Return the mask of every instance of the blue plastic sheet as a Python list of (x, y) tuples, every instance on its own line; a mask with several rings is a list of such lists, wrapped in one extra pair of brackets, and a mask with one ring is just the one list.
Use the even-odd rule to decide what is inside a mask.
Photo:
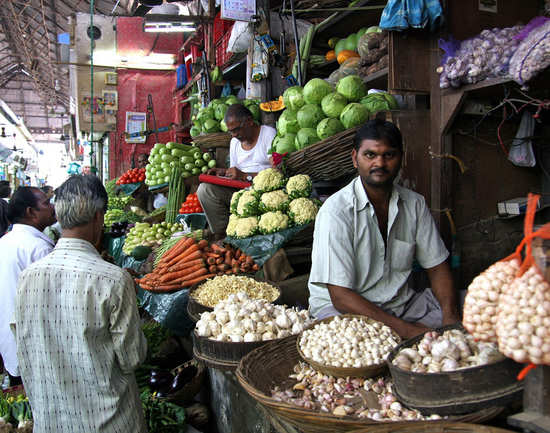
[(161, 184), (148, 187), (149, 191), (156, 191), (162, 189), (166, 187), (168, 187), (169, 184), (168, 183), (165, 183)]
[(180, 223), (185, 222), (188, 227), (193, 231), (203, 229), (206, 227), (207, 222), (206, 217), (204, 213), (192, 213), (190, 214), (180, 214), (176, 216), (176, 222)]
[(189, 297), (189, 289), (183, 289), (174, 293), (165, 293), (159, 294), (146, 291), (139, 287), (137, 296), (143, 308), (158, 322), (167, 328), (175, 334), (181, 336), (186, 336), (195, 326), (194, 321), (191, 320), (187, 313), (187, 305)]
[(138, 183), (134, 183), (122, 184), (117, 186), (117, 190), (121, 192), (123, 194), (127, 196), (131, 195), (132, 194), (139, 189), (142, 184), (141, 182), (136, 182)]
[(439, 0), (389, 0), (383, 11), (379, 25), (382, 29), (392, 31), (400, 31), (408, 29), (409, 27), (416, 28), (424, 28), (429, 27), (430, 31), (435, 31), (440, 27), (443, 21), (443, 15), (441, 6)]

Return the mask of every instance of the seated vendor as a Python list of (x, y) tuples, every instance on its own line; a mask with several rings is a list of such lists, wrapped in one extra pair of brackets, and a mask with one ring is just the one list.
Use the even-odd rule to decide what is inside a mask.
[[(207, 174), (222, 176), (237, 180), (251, 182), (253, 178), (259, 171), (271, 167), (270, 157), (268, 153), (276, 133), (275, 129), (269, 126), (257, 124), (254, 120), (252, 114), (243, 104), (233, 104), (227, 109), (224, 119), (228, 129), (232, 136), (230, 144), (230, 168), (218, 168), (210, 169)], [(216, 240), (224, 238), (230, 212), (230, 200), (236, 189), (208, 183), (201, 183), (197, 191), (198, 198), (205, 213), (210, 229), (213, 233)]]
[[(144, 212), (150, 213), (154, 209), (153, 202), (153, 194), (149, 190), (146, 184), (142, 183), (137, 190), (132, 193), (132, 196), (134, 200), (134, 206), (141, 208)], [(141, 169), (145, 169), (148, 163), (148, 154), (144, 153), (140, 153), (137, 158), (137, 168)]]
[[(450, 268), (446, 261), (449, 254), (439, 234), (424, 198), (420, 195), (394, 183), (401, 166), (403, 154), (401, 133), (394, 124), (377, 119), (369, 121), (356, 132), (351, 158), (360, 175), (348, 185), (327, 199), (318, 213), (315, 225), (311, 272), (309, 280), (310, 310), (317, 319), (347, 313), (364, 315), (390, 326), (401, 336), (407, 338), (417, 335), (431, 328), (454, 323), (459, 320)], [(427, 272), (432, 287), (418, 293), (408, 285), (415, 259)]]

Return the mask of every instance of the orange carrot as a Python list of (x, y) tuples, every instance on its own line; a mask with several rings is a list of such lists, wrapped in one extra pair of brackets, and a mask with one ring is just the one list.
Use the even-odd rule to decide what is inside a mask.
[(220, 271), (225, 271), (229, 269), (230, 267), (230, 266), (224, 263), (217, 265), (217, 269)]
[(175, 283), (180, 283), (184, 281), (196, 278), (200, 276), (208, 273), (207, 269), (203, 267), (204, 268), (202, 268), (175, 280), (172, 281)]
[(179, 241), (170, 249), (165, 253), (159, 262), (159, 265), (165, 263), (169, 261), (174, 257), (180, 254), (192, 245), (195, 241), (191, 238), (184, 237)]
[[(216, 274), (212, 273), (210, 274), (202, 275), (192, 280), (189, 280), (181, 282), (181, 284), (184, 288), (185, 287), (191, 286), (212, 277), (216, 276)], [(221, 274), (223, 275), (223, 271)]]
[(207, 241), (203, 239), (198, 242), (198, 246), (201, 250), (205, 248), (209, 245)]
[(191, 274), (201, 269), (205, 269), (203, 265), (202, 264), (198, 264), (184, 269), (179, 271), (171, 272), (167, 273), (160, 277), (160, 281), (163, 282), (174, 281)]
[(224, 264), (225, 263), (229, 265), (231, 264), (231, 262), (232, 256), (231, 251), (227, 251), (225, 254)]
[(224, 260), (223, 257), (218, 257), (220, 258), (217, 258), (215, 263), (217, 264), (215, 265), (218, 265), (222, 263), (223, 263)]
[(212, 251), (217, 253), (220, 254), (225, 254), (226, 250), (225, 248), (218, 246), (220, 245), (215, 244), (211, 244)]
[(168, 284), (166, 285), (160, 285), (154, 288), (155, 290), (160, 291), (168, 291), (178, 289), (180, 289), (184, 287), (180, 284)]
[(205, 253), (205, 256), (208, 257), (212, 257), (217, 258), (221, 257), (221, 255), (217, 253), (209, 252), (210, 253)]
[(203, 265), (204, 265), (204, 260), (200, 257), (196, 259), (190, 259), (189, 261), (179, 262), (167, 269), (167, 272), (173, 272), (185, 269), (191, 266), (198, 265), (198, 264)]
[(209, 271), (209, 272), (213, 273), (217, 272), (217, 266), (215, 264), (211, 264), (213, 265), (210, 265), (208, 269)]
[(207, 259), (207, 263), (208, 265), (212, 265), (215, 264), (216, 258), (212, 257), (208, 257)]
[(258, 271), (259, 270), (259, 266), (256, 264), (255, 263), (252, 267), (253, 272), (254, 271)]
[(239, 257), (240, 257), (242, 253), (240, 249), (237, 249), (234, 256), (235, 259), (239, 259)]
[[(197, 244), (195, 243), (188, 248), (180, 254), (172, 258), (167, 264), (167, 266), (171, 266), (176, 263), (184, 261), (188, 261), (185, 259), (190, 256), (192, 254), (196, 252), (200, 251)], [(198, 257), (193, 257), (196, 258)]]

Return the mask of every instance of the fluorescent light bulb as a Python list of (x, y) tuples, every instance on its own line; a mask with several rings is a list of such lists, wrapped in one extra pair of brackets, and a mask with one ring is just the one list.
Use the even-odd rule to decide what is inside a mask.
[(154, 32), (158, 33), (162, 32), (164, 33), (179, 32), (193, 32), (196, 30), (192, 22), (161, 22), (157, 23), (144, 23), (144, 32)]

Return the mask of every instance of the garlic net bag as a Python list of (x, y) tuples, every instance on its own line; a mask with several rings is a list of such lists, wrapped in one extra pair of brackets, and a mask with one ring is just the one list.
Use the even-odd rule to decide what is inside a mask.
[(497, 308), (499, 299), (502, 293), (507, 291), (508, 287), (515, 277), (521, 263), (521, 257), (520, 253), (523, 243), (521, 243), (513, 254), (495, 263), (488, 268), (474, 279), (468, 288), (464, 303), (463, 320), (463, 327), (477, 340), (487, 342), (497, 342), (495, 326), (497, 317)]
[(539, 196), (530, 194), (525, 222), (525, 241), (526, 249), (525, 258), (518, 272), (517, 276), (501, 295), (499, 300), (497, 312), (496, 331), (500, 352), (519, 363), (550, 364), (550, 285), (544, 276), (545, 269), (541, 270), (533, 256), (532, 242), (536, 239), (550, 239), (550, 223), (545, 225), (539, 230), (533, 233), (532, 229), (535, 211)]

